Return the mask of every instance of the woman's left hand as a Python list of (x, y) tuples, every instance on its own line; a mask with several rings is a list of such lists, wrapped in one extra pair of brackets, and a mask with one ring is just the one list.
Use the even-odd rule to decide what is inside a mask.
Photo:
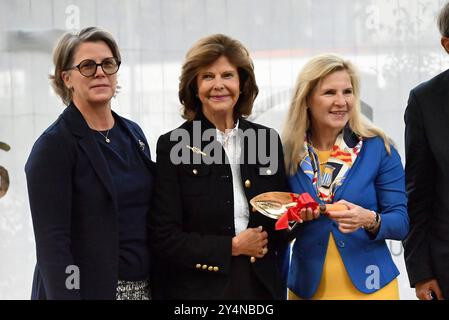
[(357, 230), (361, 227), (368, 226), (372, 224), (375, 218), (375, 214), (374, 212), (349, 202), (344, 200), (341, 200), (336, 203), (347, 205), (348, 210), (338, 211), (328, 211), (328, 217), (335, 221), (339, 224), (339, 230), (343, 233), (351, 233)]

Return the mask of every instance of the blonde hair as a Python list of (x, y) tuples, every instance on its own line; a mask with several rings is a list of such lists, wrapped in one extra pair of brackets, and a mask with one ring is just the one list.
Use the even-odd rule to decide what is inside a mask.
[(87, 27), (75, 34), (68, 32), (64, 34), (58, 42), (53, 52), (54, 73), (48, 76), (55, 92), (62, 100), (65, 105), (69, 105), (73, 97), (72, 91), (68, 88), (66, 86), (61, 76), (63, 71), (69, 70), (73, 66), (75, 54), (80, 44), (86, 42), (93, 42), (102, 41), (106, 43), (110, 49), (114, 57), (120, 61), (121, 61), (121, 55), (117, 44), (113, 36), (108, 32), (97, 27)]
[(343, 70), (347, 71), (353, 87), (354, 103), (351, 117), (348, 122), (348, 125), (353, 132), (360, 137), (369, 138), (379, 136), (384, 140), (385, 148), (389, 155), (391, 152), (390, 147), (391, 141), (382, 130), (376, 127), (366, 118), (361, 114), (360, 97), (360, 83), (358, 74), (354, 65), (350, 62), (336, 55), (330, 54), (322, 54), (314, 57), (306, 63), (299, 75), (294, 90), (294, 95), (291, 101), (286, 122), (282, 133), (286, 166), (286, 171), (293, 176), (296, 172), (300, 161), (304, 155), (304, 138), (310, 126), (309, 114), (307, 111), (307, 100), (315, 87), (326, 77), (334, 72)]

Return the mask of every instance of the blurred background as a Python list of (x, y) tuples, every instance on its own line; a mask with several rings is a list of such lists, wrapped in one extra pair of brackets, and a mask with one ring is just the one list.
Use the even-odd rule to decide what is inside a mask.
[[(157, 137), (182, 123), (177, 92), (180, 69), (185, 54), (195, 41), (208, 34), (223, 33), (238, 39), (249, 49), (254, 60), (257, 80), (260, 90), (251, 120), (276, 128), (280, 133), (297, 75), (303, 64), (313, 55), (326, 52), (333, 52), (352, 60), (361, 71), (363, 110), (364, 114), (384, 130), (396, 143), (403, 159), (403, 115), (410, 89), (449, 67), (449, 59), (439, 44), (440, 38), (436, 23), (436, 15), (445, 2), (440, 0), (174, 0), (0, 0), (0, 182), (4, 190), (0, 189), (0, 299), (29, 299), (35, 258), (35, 248), (24, 171), (24, 165), (35, 140), (59, 115), (64, 107), (49, 86), (48, 75), (52, 70), (52, 49), (59, 37), (66, 31), (75, 31), (88, 26), (100, 26), (111, 32), (118, 41), (123, 61), (119, 73), (120, 94), (113, 101), (113, 110), (139, 123), (148, 138), (154, 159)], [(415, 299), (414, 290), (410, 289), (404, 264), (401, 242), (389, 241), (389, 246), (401, 274), (399, 279), (401, 299)]]

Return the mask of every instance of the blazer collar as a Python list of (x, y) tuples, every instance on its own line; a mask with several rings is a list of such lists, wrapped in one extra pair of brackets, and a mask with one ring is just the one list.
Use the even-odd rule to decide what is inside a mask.
[(441, 98), (440, 102), (439, 100), (433, 100), (440, 104), (446, 115), (447, 119), (449, 119), (449, 70), (445, 72), (442, 83), (436, 91), (435, 89), (435, 94), (439, 94)]
[(109, 194), (115, 199), (115, 194), (113, 186), (112, 176), (111, 174), (105, 158), (93, 136), (87, 123), (81, 113), (72, 102), (64, 111), (62, 115), (62, 119), (71, 133), (79, 139), (78, 143), (83, 151), (84, 151), (94, 170), (104, 185)]
[[(223, 163), (225, 163), (226, 154), (221, 144), (217, 139), (216, 127), (204, 114), (200, 109), (195, 118), (194, 121), (199, 121), (201, 124), (201, 140), (199, 144), (198, 137), (195, 137), (197, 141), (194, 141), (194, 135), (198, 133), (194, 131), (194, 124), (192, 120), (189, 124), (188, 130), (191, 134), (190, 138), (191, 144), (190, 146), (199, 148), (201, 152), (204, 148), (212, 148), (212, 150), (221, 149), (222, 159)], [(248, 122), (241, 117), (237, 119), (239, 124), (238, 128), (244, 131), (249, 128)], [(203, 141), (203, 133), (208, 129), (213, 130), (212, 138), (210, 136), (210, 140), (204, 139)], [(213, 150), (210, 156), (214, 156)], [(246, 150), (246, 145), (242, 151)], [(196, 155), (197, 157), (200, 155)]]
[[(72, 103), (63, 111), (62, 117), (70, 131), (76, 136), (82, 138), (91, 137), (91, 130), (88, 125), (78, 108)], [(141, 141), (142, 137), (120, 116), (118, 114), (111, 110), (113, 116), (116, 121), (123, 126), (133, 139), (137, 142)]]
[[(214, 124), (207, 118), (201, 110), (199, 110), (195, 118), (196, 121), (201, 121), (202, 127), (201, 126), (202, 131), (209, 129), (214, 129), (216, 128)], [(238, 120), (239, 125), (238, 128), (244, 131), (249, 128), (249, 123), (244, 118), (240, 117), (236, 119), (236, 123)]]
[(153, 169), (153, 165), (151, 161), (151, 155), (149, 147), (144, 137), (137, 131), (135, 127), (131, 126), (131, 122), (125, 120), (115, 112), (111, 110), (115, 120), (124, 128), (132, 139), (136, 147), (139, 151), (144, 160), (151, 170)]
[(82, 138), (86, 136), (90, 135), (90, 129), (87, 123), (84, 119), (81, 113), (76, 106), (71, 102), (62, 113), (62, 118), (69, 129), (71, 133), (78, 137)]

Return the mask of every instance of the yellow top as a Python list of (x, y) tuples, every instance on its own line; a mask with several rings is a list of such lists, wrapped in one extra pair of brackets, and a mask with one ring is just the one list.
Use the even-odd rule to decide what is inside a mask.
[[(397, 279), (395, 279), (383, 288), (371, 294), (366, 294), (359, 291), (353, 284), (347, 272), (342, 259), (340, 255), (333, 236), (331, 232), (330, 236), (322, 274), (319, 286), (311, 300), (399, 300), (399, 293)], [(321, 172), (323, 172), (325, 164), (330, 155), (331, 151), (320, 151), (316, 150), (319, 159)], [(289, 290), (288, 295), (288, 300), (301, 300), (301, 298)]]

